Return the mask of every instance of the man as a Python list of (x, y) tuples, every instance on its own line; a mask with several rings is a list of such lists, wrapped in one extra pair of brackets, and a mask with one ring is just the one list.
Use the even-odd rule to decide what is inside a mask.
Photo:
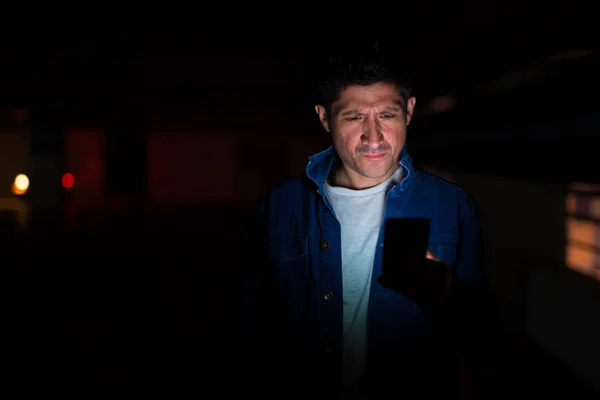
[[(280, 382), (292, 394), (303, 393), (336, 397), (341, 389), (343, 398), (395, 393), (400, 396), (440, 394), (446, 398), (456, 396), (459, 390), (459, 360), (466, 354), (474, 336), (476, 295), (481, 276), (479, 255), (479, 224), (472, 201), (461, 189), (415, 168), (406, 149), (406, 136), (416, 105), (410, 86), (378, 50), (348, 54), (332, 60), (319, 92), (321, 96), (315, 109), (323, 128), (331, 134), (333, 146), (310, 158), (304, 174), (275, 188), (260, 205), (257, 226), (249, 243), (249, 261), (245, 278), (245, 331), (246, 371), (264, 391)], [(410, 273), (385, 282), (381, 278), (385, 221), (392, 218), (427, 218), (430, 222), (429, 251), (422, 265), (405, 266)]]

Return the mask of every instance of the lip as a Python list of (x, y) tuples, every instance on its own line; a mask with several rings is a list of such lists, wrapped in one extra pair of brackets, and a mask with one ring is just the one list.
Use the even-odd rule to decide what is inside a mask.
[(385, 153), (379, 153), (377, 154), (363, 154), (363, 158), (364, 157), (371, 160), (375, 160), (383, 158), (384, 154)]

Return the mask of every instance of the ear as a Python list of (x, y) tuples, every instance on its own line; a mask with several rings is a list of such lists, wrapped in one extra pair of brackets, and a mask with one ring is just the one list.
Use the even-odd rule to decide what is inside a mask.
[(407, 102), (406, 113), (406, 125), (409, 125), (412, 119), (414, 112), (416, 102), (416, 98), (414, 97), (410, 97)]
[(324, 129), (328, 132), (330, 132), (330, 131), (327, 112), (325, 108), (321, 105), (315, 105), (315, 110)]

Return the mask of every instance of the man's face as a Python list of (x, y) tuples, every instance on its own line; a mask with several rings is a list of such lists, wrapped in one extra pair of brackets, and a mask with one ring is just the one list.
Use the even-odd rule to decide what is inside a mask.
[(399, 157), (405, 143), (407, 126), (413, 114), (415, 98), (410, 98), (406, 106), (396, 86), (386, 83), (377, 83), (369, 86), (350, 86), (341, 93), (338, 100), (332, 104), (330, 116), (323, 106), (317, 105), (316, 110), (323, 126), (332, 136), (334, 146), (344, 165), (346, 176), (351, 186), (358, 189), (374, 186), (384, 181), (392, 175), (398, 167)]

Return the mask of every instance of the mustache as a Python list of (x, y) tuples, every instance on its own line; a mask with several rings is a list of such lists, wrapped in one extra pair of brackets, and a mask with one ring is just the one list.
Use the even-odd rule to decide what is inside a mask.
[(381, 144), (381, 145), (374, 149), (367, 145), (364, 145), (357, 148), (356, 151), (357, 154), (375, 154), (392, 151), (391, 147), (387, 144)]

